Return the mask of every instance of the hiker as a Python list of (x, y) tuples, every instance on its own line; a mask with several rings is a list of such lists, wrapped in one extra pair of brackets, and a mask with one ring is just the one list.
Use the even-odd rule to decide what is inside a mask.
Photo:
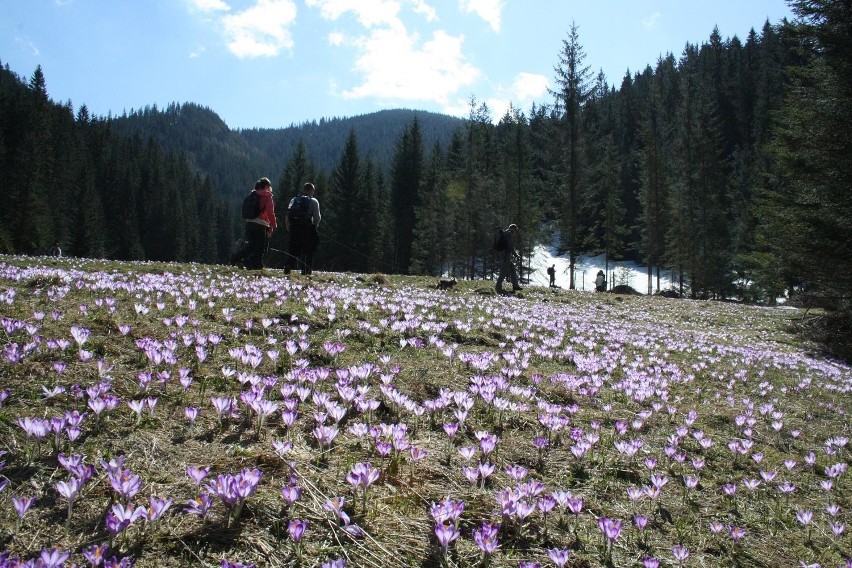
[(55, 242), (49, 250), (48, 255), (52, 257), (61, 257), (62, 255), (62, 251), (60, 247), (58, 242)]
[(274, 202), (270, 179), (263, 177), (256, 182), (254, 189), (246, 199), (243, 209), (243, 217), (245, 221), (245, 240), (243, 245), (231, 259), (231, 264), (240, 265), (247, 269), (256, 270), (264, 269), (263, 260), (268, 248), (269, 239), (277, 226), (277, 222), (274, 212)]
[(549, 285), (551, 288), (556, 287), (555, 278), (555, 264), (553, 265), (547, 269), (547, 272), (549, 276)]
[(508, 277), (512, 284), (513, 291), (517, 291), (522, 290), (518, 283), (517, 271), (513, 262), (520, 257), (515, 250), (515, 238), (519, 228), (514, 224), (510, 224), (508, 228), (502, 231), (502, 245), (498, 249), (498, 257), (500, 264), (500, 270), (496, 285), (496, 289), (498, 293), (503, 293), (502, 284), (504, 280)]
[(606, 292), (606, 277), (603, 270), (599, 270), (596, 277), (595, 282), (595, 288), (597, 292)]
[(290, 233), (289, 254), (285, 266), (285, 274), (289, 274), (291, 270), (300, 268), (303, 275), (312, 275), (313, 261), (313, 255), (318, 243), (318, 228), (321, 218), (319, 202), (314, 196), (316, 190), (313, 183), (308, 182), (303, 185), (301, 193), (289, 202), (287, 212), (285, 216), (285, 228)]

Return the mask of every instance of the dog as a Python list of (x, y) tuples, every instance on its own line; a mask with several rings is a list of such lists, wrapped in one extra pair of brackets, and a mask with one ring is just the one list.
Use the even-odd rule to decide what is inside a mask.
[(438, 290), (448, 290), (453, 288), (457, 283), (456, 277), (451, 277), (453, 278), (447, 279), (443, 278), (439, 280), (436, 286)]

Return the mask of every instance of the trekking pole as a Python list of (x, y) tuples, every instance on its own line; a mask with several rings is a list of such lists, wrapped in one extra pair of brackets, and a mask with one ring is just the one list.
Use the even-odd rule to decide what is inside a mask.
[(271, 247), (270, 246), (268, 250), (280, 253), (285, 255), (293, 259), (298, 263), (302, 265), (306, 266), (305, 262), (299, 258), (285, 251), (275, 248)]
[(367, 259), (374, 261), (377, 263), (382, 265), (387, 268), (391, 268), (393, 272), (397, 272), (397, 266), (394, 264), (389, 264), (380, 259), (375, 258), (360, 251), (356, 249), (327, 236), (322, 237), (328, 241), (336, 244), (343, 248), (344, 248)]

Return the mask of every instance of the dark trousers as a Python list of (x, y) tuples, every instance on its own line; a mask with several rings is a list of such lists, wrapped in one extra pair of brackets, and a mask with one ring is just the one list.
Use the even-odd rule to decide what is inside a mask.
[(232, 264), (240, 263), (247, 269), (263, 269), (263, 259), (268, 249), (268, 241), (267, 228), (261, 224), (250, 222), (245, 223), (245, 241), (242, 247), (237, 251), (232, 259)]
[(517, 272), (513, 260), (513, 256), (511, 251), (502, 251), (499, 256), (500, 268), (499, 275), (496, 284), (496, 288), (498, 292), (502, 292), (502, 284), (504, 280), (508, 278), (511, 282), (514, 290), (520, 289), (519, 288)]
[(306, 275), (312, 273), (313, 263), (313, 254), (317, 245), (317, 232), (315, 227), (309, 222), (305, 223), (293, 223), (290, 228), (289, 255), (286, 262), (285, 269), (288, 273), (291, 270), (301, 270), (301, 273)]

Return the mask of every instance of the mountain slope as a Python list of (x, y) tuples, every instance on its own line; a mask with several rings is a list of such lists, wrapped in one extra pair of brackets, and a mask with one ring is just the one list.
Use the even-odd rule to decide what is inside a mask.
[(252, 129), (232, 131), (213, 110), (193, 103), (180, 104), (172, 103), (165, 110), (149, 107), (111, 120), (111, 125), (116, 132), (129, 136), (139, 136), (143, 141), (153, 136), (167, 151), (183, 152), (198, 173), (208, 176), (216, 192), (222, 195), (235, 197), (244, 193), (254, 179), (265, 175), (275, 182), (300, 140), (304, 141), (309, 158), (320, 171), (331, 171), (339, 159), (350, 131), (354, 129), (362, 156), (369, 155), (376, 164), (386, 167), (391, 161), (398, 138), (416, 116), (419, 121), (425, 148), (430, 149), (437, 141), (446, 147), (455, 131), (464, 124), (461, 119), (440, 114), (410, 110), (389, 110), (348, 118), (323, 119), (281, 129)]
[(303, 139), (309, 157), (320, 170), (329, 171), (337, 164), (350, 131), (354, 129), (361, 154), (370, 157), (376, 164), (387, 166), (392, 159), (396, 144), (405, 127), (410, 125), (416, 116), (419, 123), (425, 149), (430, 150), (437, 140), (446, 148), (454, 132), (463, 125), (463, 120), (442, 114), (406, 109), (394, 109), (346, 118), (321, 119), (282, 129), (250, 129), (239, 131), (240, 136), (251, 146), (273, 157), (281, 168), (291, 156), (299, 141)]

